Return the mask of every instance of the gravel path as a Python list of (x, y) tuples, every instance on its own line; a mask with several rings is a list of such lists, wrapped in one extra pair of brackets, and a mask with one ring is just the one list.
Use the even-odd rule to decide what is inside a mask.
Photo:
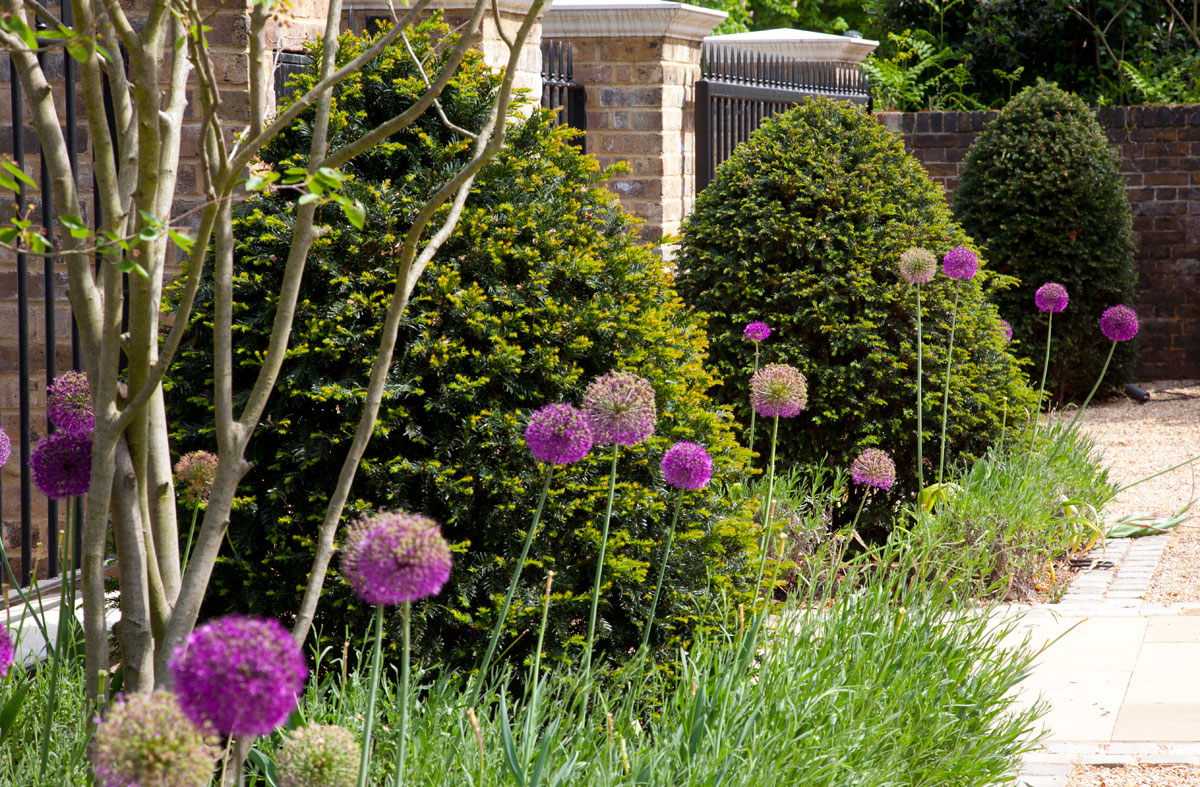
[(1070, 782), (1070, 787), (1195, 787), (1200, 784), (1200, 768), (1193, 766), (1168, 766), (1135, 765), (1118, 767), (1102, 766), (1076, 766)]

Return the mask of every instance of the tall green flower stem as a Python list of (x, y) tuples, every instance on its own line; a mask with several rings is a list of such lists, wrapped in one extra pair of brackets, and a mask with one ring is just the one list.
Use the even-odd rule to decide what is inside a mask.
[(669, 531), (662, 562), (658, 576), (648, 621), (645, 628), (641, 647), (643, 651), (647, 648), (652, 628), (670, 554), (682, 504), (682, 491), (676, 498), (675, 509)]
[(357, 785), (361, 787), (367, 787), (369, 779), (371, 748), (371, 742), (382, 657), (383, 605), (376, 605), (375, 622), (375, 640), (373, 646), (368, 705), (365, 711), (359, 774)]
[(545, 631), (547, 627), (552, 585), (555, 572), (549, 570), (547, 574), (543, 605), (542, 617), (538, 635), (537, 648), (535, 652), (531, 675), (531, 695), (529, 708), (526, 718), (526, 726), (523, 740), (525, 747), (527, 761), (530, 756), (534, 738), (534, 727), (535, 721), (539, 716), (540, 692), (541, 684), (540, 665), (541, 655), (543, 648)]
[[(64, 636), (65, 631), (74, 615), (73, 580), (73, 559), (70, 563), (72, 569), (63, 580), (60, 590), (59, 618), (55, 638), (48, 698), (44, 720), (40, 751), (38, 783), (45, 783), (45, 774), (48, 763), (51, 727), (58, 700), (58, 686)], [(71, 546), (73, 501), (68, 499), (64, 514), (66, 527), (63, 539), (64, 555), (69, 559), (73, 554)]]
[(181, 574), (186, 572), (192, 546), (195, 529), (198, 517), (199, 508), (200, 508), (198, 501), (194, 507), (193, 505), (191, 522), (188, 537), (185, 548), (181, 568)]
[(922, 322), (921, 293), (920, 283), (914, 283), (916, 294), (917, 353), (916, 400), (917, 435), (916, 433), (918, 491), (924, 488), (923, 475), (923, 374), (922, 368), (923, 360), (923, 345)]
[(619, 443), (614, 442), (610, 474), (609, 490), (592, 595), (588, 632), (585, 648), (584, 661), (584, 670), (585, 682), (590, 676), (590, 671), (594, 641), (595, 626), (598, 608), (600, 590), (615, 491), (616, 474), (619, 451)]
[[(1052, 328), (1053, 312), (1047, 312), (1048, 318), (1046, 347), (1038, 399), (1038, 414), (1040, 415), (1044, 394), (1045, 384), (1047, 376), (1049, 355), (1051, 346)], [(1036, 414), (1033, 423), (1036, 429), (1037, 419)]]
[[(756, 411), (752, 405), (751, 410), (751, 420), (749, 436), (749, 442), (748, 447), (752, 455), (751, 460), (751, 467), (753, 462), (753, 458), (756, 420)], [(759, 341), (754, 342), (755, 351), (754, 368), (754, 374), (757, 374), (759, 367)]]
[(400, 716), (398, 736), (398, 755), (394, 783), (394, 787), (402, 787), (405, 768), (407, 745), (407, 734), (409, 711), (409, 694), (411, 678), (411, 601), (404, 601), (402, 605), (402, 653), (400, 699)]
[(1112, 341), (1105, 363), (1093, 387), (1087, 397), (1070, 422), (1066, 430), (1059, 435), (1062, 440), (1062, 435), (1069, 434), (1072, 430), (1096, 393), (1104, 378), (1118, 342)]
[(947, 352), (946, 369), (943, 398), (943, 406), (940, 445), (940, 455), (937, 481), (940, 485), (943, 479), (946, 450), (946, 437), (948, 414), (948, 405), (949, 389), (953, 359), (953, 354), (957, 317), (958, 303), (961, 285), (956, 285), (950, 333)]
[(485, 654), (478, 670), (470, 696), (469, 706), (473, 707), (477, 705), (479, 693), (497, 647), (499, 638), (512, 603), (526, 561), (541, 518), (554, 470), (554, 465), (547, 465), (543, 485), (531, 526), (526, 536), (521, 554), (513, 573), (507, 593), (498, 618), (493, 628)]
[(756, 589), (761, 588), (761, 583), (764, 573), (767, 556), (773, 533), (773, 519), (772, 515), (773, 491), (775, 476), (775, 464), (779, 416), (775, 415), (774, 419), (768, 475), (768, 487), (762, 517), (767, 532), (762, 544), (762, 554), (755, 584)]

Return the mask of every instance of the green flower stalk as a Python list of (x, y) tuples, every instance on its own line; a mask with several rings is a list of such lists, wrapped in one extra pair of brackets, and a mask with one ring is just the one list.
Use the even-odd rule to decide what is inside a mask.
[(1139, 329), (1138, 319), (1135, 310), (1121, 304), (1105, 310), (1100, 321), (1102, 333), (1112, 342), (1103, 367), (1093, 387), (1063, 434), (1069, 434), (1075, 426), (1102, 383), (1118, 343), (1130, 340), (1135, 337)]
[[(956, 283), (950, 334), (948, 343), (945, 379), (943, 397), (943, 406), (940, 443), (940, 455), (937, 482), (940, 486), (943, 479), (946, 453), (946, 437), (948, 414), (948, 403), (959, 298), (962, 285)], [(967, 281), (974, 277), (978, 269), (978, 262), (975, 254), (965, 247), (959, 246), (946, 253), (943, 263), (943, 270), (946, 275), (957, 282)]]
[(1046, 347), (1038, 399), (1039, 413), (1042, 405), (1047, 374), (1051, 343), (1053, 314), (1063, 311), (1069, 303), (1069, 297), (1065, 288), (1059, 283), (1048, 282), (1039, 287), (1035, 294), (1035, 304), (1040, 311), (1048, 314)]
[[(755, 354), (754, 359), (754, 374), (759, 371), (759, 357), (760, 343), (770, 336), (771, 330), (764, 322), (754, 321), (745, 326), (743, 333), (746, 338), (754, 343)], [(753, 455), (755, 442), (756, 413), (752, 407), (748, 447)]]
[(897, 268), (900, 275), (903, 279), (913, 285), (916, 295), (917, 360), (916, 379), (916, 464), (918, 483), (918, 489), (923, 488), (923, 341), (922, 325), (921, 284), (931, 281), (936, 273), (937, 265), (935, 256), (927, 249), (914, 247), (901, 254)]

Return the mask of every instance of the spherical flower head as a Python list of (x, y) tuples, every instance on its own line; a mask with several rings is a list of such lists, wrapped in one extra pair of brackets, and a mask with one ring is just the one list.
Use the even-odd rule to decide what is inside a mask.
[(963, 246), (958, 246), (946, 253), (943, 262), (943, 271), (948, 277), (959, 280), (968, 280), (974, 277), (978, 270), (978, 261), (975, 253)]
[(1101, 330), (1108, 339), (1115, 342), (1122, 342), (1127, 341), (1135, 337), (1139, 329), (1138, 317), (1133, 309), (1124, 305), (1118, 305), (1109, 308), (1104, 311), (1100, 320)]
[(173, 694), (158, 690), (148, 695), (140, 694), (119, 697), (110, 705), (105, 719), (99, 720), (91, 744), (90, 757), (94, 766), (97, 784), (103, 787), (194, 787), (208, 784), (212, 777), (215, 763), (220, 753), (212, 736), (207, 735), (183, 713)]
[(808, 398), (807, 384), (805, 376), (792, 366), (780, 364), (769, 364), (755, 373), (751, 381), (751, 399), (752, 405), (759, 416), (767, 418), (778, 417), (787, 418), (795, 416), (806, 407)]
[(382, 512), (358, 520), (350, 525), (343, 548), (342, 570), (345, 579), (359, 598), (370, 605), (391, 605), (418, 600), (439, 593), (450, 574), (452, 561), (450, 548), (435, 521), (423, 515), (400, 512)]
[(854, 482), (885, 490), (890, 488), (895, 480), (895, 466), (893, 461), (886, 452), (876, 448), (868, 448), (858, 455), (851, 464), (851, 475)]
[(665, 454), (661, 463), (663, 475), (668, 484), (682, 490), (695, 491), (704, 488), (712, 477), (712, 457), (704, 447), (694, 442), (683, 441), (675, 444)]
[(87, 494), (90, 485), (92, 432), (68, 432), (64, 431), (45, 436), (39, 441), (31, 455), (30, 460), (34, 485), (50, 499), (62, 499)]
[(47, 389), (46, 412), (51, 423), (60, 431), (90, 431), (94, 429), (94, 415), (91, 404), (89, 383), (86, 374), (76, 371), (69, 371), (57, 377)]
[(587, 455), (593, 445), (593, 432), (586, 414), (581, 410), (569, 404), (559, 403), (544, 406), (533, 413), (525, 431), (525, 441), (533, 457), (540, 462), (557, 465), (567, 465), (578, 461)]
[(771, 330), (767, 324), (759, 321), (753, 321), (746, 325), (743, 332), (745, 337), (750, 340), (756, 342), (762, 342), (770, 336)]
[(916, 247), (907, 250), (901, 254), (898, 266), (898, 271), (902, 278), (911, 283), (917, 284), (929, 282), (936, 275), (937, 263), (935, 255), (927, 249)]
[(294, 708), (307, 676), (307, 669), (300, 647), (280, 623), (274, 620), (237, 615), (229, 615), (209, 622), (197, 628), (174, 654), (169, 665), (182, 710), (197, 726), (210, 725), (219, 734), (254, 737), (271, 732), (283, 723)]
[(219, 461), (217, 456), (207, 451), (193, 451), (181, 457), (174, 466), (177, 493), (181, 501), (189, 508), (194, 508), (208, 501), (212, 483), (214, 481)]
[(1066, 289), (1060, 283), (1048, 282), (1039, 287), (1035, 294), (1035, 304), (1040, 311), (1050, 313), (1062, 312), (1067, 306), (1069, 299)]
[(613, 371), (593, 380), (585, 390), (584, 405), (597, 445), (613, 444), (631, 446), (644, 442), (654, 431), (657, 414), (653, 389), (646, 379), (628, 372)]
[(333, 725), (309, 725), (293, 731), (286, 736), (274, 755), (279, 787), (354, 787), (357, 780), (359, 761), (359, 747), (350, 732), (341, 727)]
[(11, 439), (4, 430), (0, 427), (0, 467), (2, 467), (7, 461), (11, 453)]
[(1013, 330), (1011, 325), (1007, 320), (1001, 319), (999, 321), (999, 326), (1006, 343), (1011, 342), (1013, 337)]
[(0, 628), (0, 677), (6, 677), (15, 657), (14, 646), (10, 634), (6, 628)]

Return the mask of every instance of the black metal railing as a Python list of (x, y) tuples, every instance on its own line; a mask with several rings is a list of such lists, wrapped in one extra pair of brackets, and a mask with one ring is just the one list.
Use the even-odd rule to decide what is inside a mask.
[[(574, 81), (573, 54), (570, 42), (546, 39), (541, 42), (542, 66), (541, 70), (542, 84), (542, 106), (556, 111), (556, 123), (586, 132), (587, 127), (586, 112), (586, 88)], [(586, 152), (585, 137), (581, 134), (576, 141), (581, 150)]]
[(702, 49), (701, 78), (696, 84), (696, 186), (698, 191), (711, 182), (717, 167), (767, 118), (788, 110), (808, 97), (823, 96), (868, 106), (870, 97), (865, 75), (859, 64), (836, 62), (817, 62), (751, 52), (724, 46), (708, 44)]

